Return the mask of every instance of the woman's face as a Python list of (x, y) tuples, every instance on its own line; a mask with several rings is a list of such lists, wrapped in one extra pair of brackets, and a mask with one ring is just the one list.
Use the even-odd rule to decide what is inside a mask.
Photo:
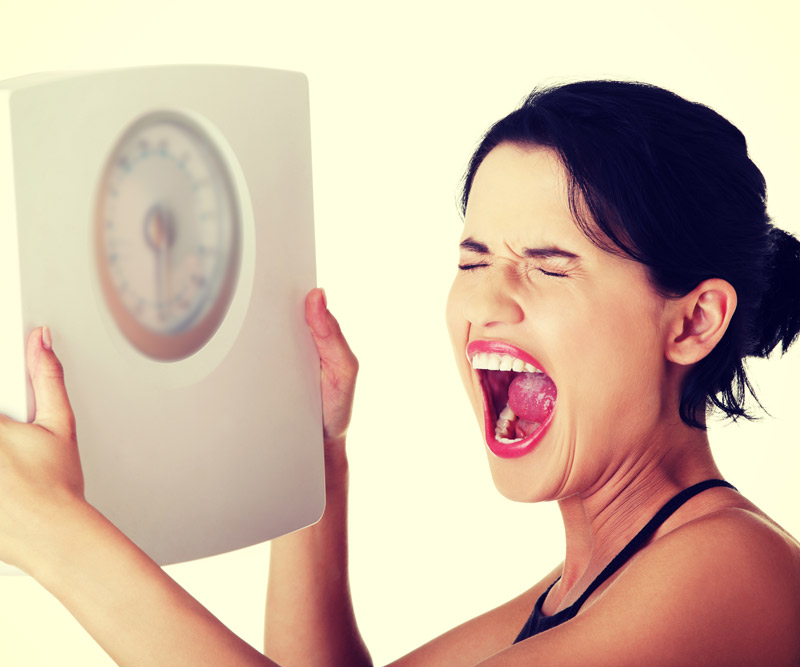
[(566, 174), (552, 150), (503, 143), (489, 153), (477, 171), (470, 195), (460, 247), (459, 271), (449, 295), (447, 311), (448, 327), (462, 379), (483, 431), (495, 484), (504, 495), (517, 500), (557, 499), (598, 488), (617, 471), (660, 455), (650, 444), (664, 424), (677, 419), (677, 392), (668, 380), (663, 317), (665, 300), (653, 290), (642, 265), (598, 249), (574, 224), (568, 205)]

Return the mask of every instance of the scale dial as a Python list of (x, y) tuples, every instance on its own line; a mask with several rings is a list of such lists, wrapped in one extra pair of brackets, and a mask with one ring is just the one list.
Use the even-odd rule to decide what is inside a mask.
[(95, 226), (96, 258), (102, 291), (115, 322), (130, 343), (147, 356), (164, 361), (176, 361), (197, 352), (213, 336), (228, 311), (238, 275), (241, 253), (241, 222), (233, 180), (217, 147), (200, 125), (182, 113), (154, 112), (141, 117), (122, 134), (108, 159), (100, 181)]

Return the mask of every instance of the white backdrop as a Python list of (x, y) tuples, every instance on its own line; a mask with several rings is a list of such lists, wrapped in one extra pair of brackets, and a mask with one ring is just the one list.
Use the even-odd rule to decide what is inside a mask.
[[(88, 69), (174, 63), (218, 63), (302, 70), (310, 79), (319, 281), (362, 363), (350, 442), (352, 587), (359, 624), (377, 664), (383, 664), (450, 627), (509, 598), (531, 585), (560, 560), (563, 541), (555, 506), (522, 506), (505, 501), (492, 487), (478, 430), (456, 375), (444, 325), (444, 301), (455, 270), (460, 223), (455, 204), (458, 183), (473, 146), (489, 124), (512, 109), (536, 83), (566, 78), (621, 77), (649, 81), (714, 107), (742, 129), (769, 184), (771, 215), (785, 228), (800, 234), (800, 206), (796, 197), (800, 132), (795, 121), (799, 99), (796, 75), (800, 54), (789, 3), (784, 0), (675, 0), (652, 8), (641, 0), (563, 3), (408, 0), (402, 3), (229, 0), (201, 5), (194, 0), (26, 0), (0, 0), (0, 79), (38, 71)], [(772, 415), (759, 423), (712, 429), (713, 446), (726, 477), (793, 533), (800, 536), (800, 441), (795, 379), (800, 373), (800, 348), (783, 357), (753, 366), (753, 376)], [(112, 664), (68, 614), (30, 579), (0, 578), (0, 664), (15, 666)], [(167, 570), (244, 639), (260, 647), (269, 546), (263, 545)]]

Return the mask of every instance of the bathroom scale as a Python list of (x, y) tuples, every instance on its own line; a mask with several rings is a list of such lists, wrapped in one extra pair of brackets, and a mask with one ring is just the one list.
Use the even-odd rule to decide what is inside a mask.
[(124, 70), (30, 75), (0, 83), (0, 289), (4, 306), (0, 326), (0, 413), (30, 422), (36, 410), (23, 356), (27, 337), (36, 326), (49, 325), (75, 415), (87, 500), (161, 565), (209, 556), (256, 544), (316, 522), (324, 507), (324, 477), (318, 356), (304, 320), (304, 297), (316, 285), (308, 85), (303, 73), (230, 66), (166, 66)]

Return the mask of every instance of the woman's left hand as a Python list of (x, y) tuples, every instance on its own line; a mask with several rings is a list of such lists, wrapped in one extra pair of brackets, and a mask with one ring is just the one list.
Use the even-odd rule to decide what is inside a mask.
[(26, 349), (27, 366), (31, 377), (36, 407), (34, 421), (28, 425), (0, 415), (0, 560), (24, 569), (28, 558), (36, 547), (36, 539), (41, 540), (44, 525), (58, 515), (59, 509), (77, 502), (85, 502), (83, 476), (78, 452), (74, 416), (66, 392), (62, 366), (52, 350), (49, 333), (42, 327), (31, 332)]

